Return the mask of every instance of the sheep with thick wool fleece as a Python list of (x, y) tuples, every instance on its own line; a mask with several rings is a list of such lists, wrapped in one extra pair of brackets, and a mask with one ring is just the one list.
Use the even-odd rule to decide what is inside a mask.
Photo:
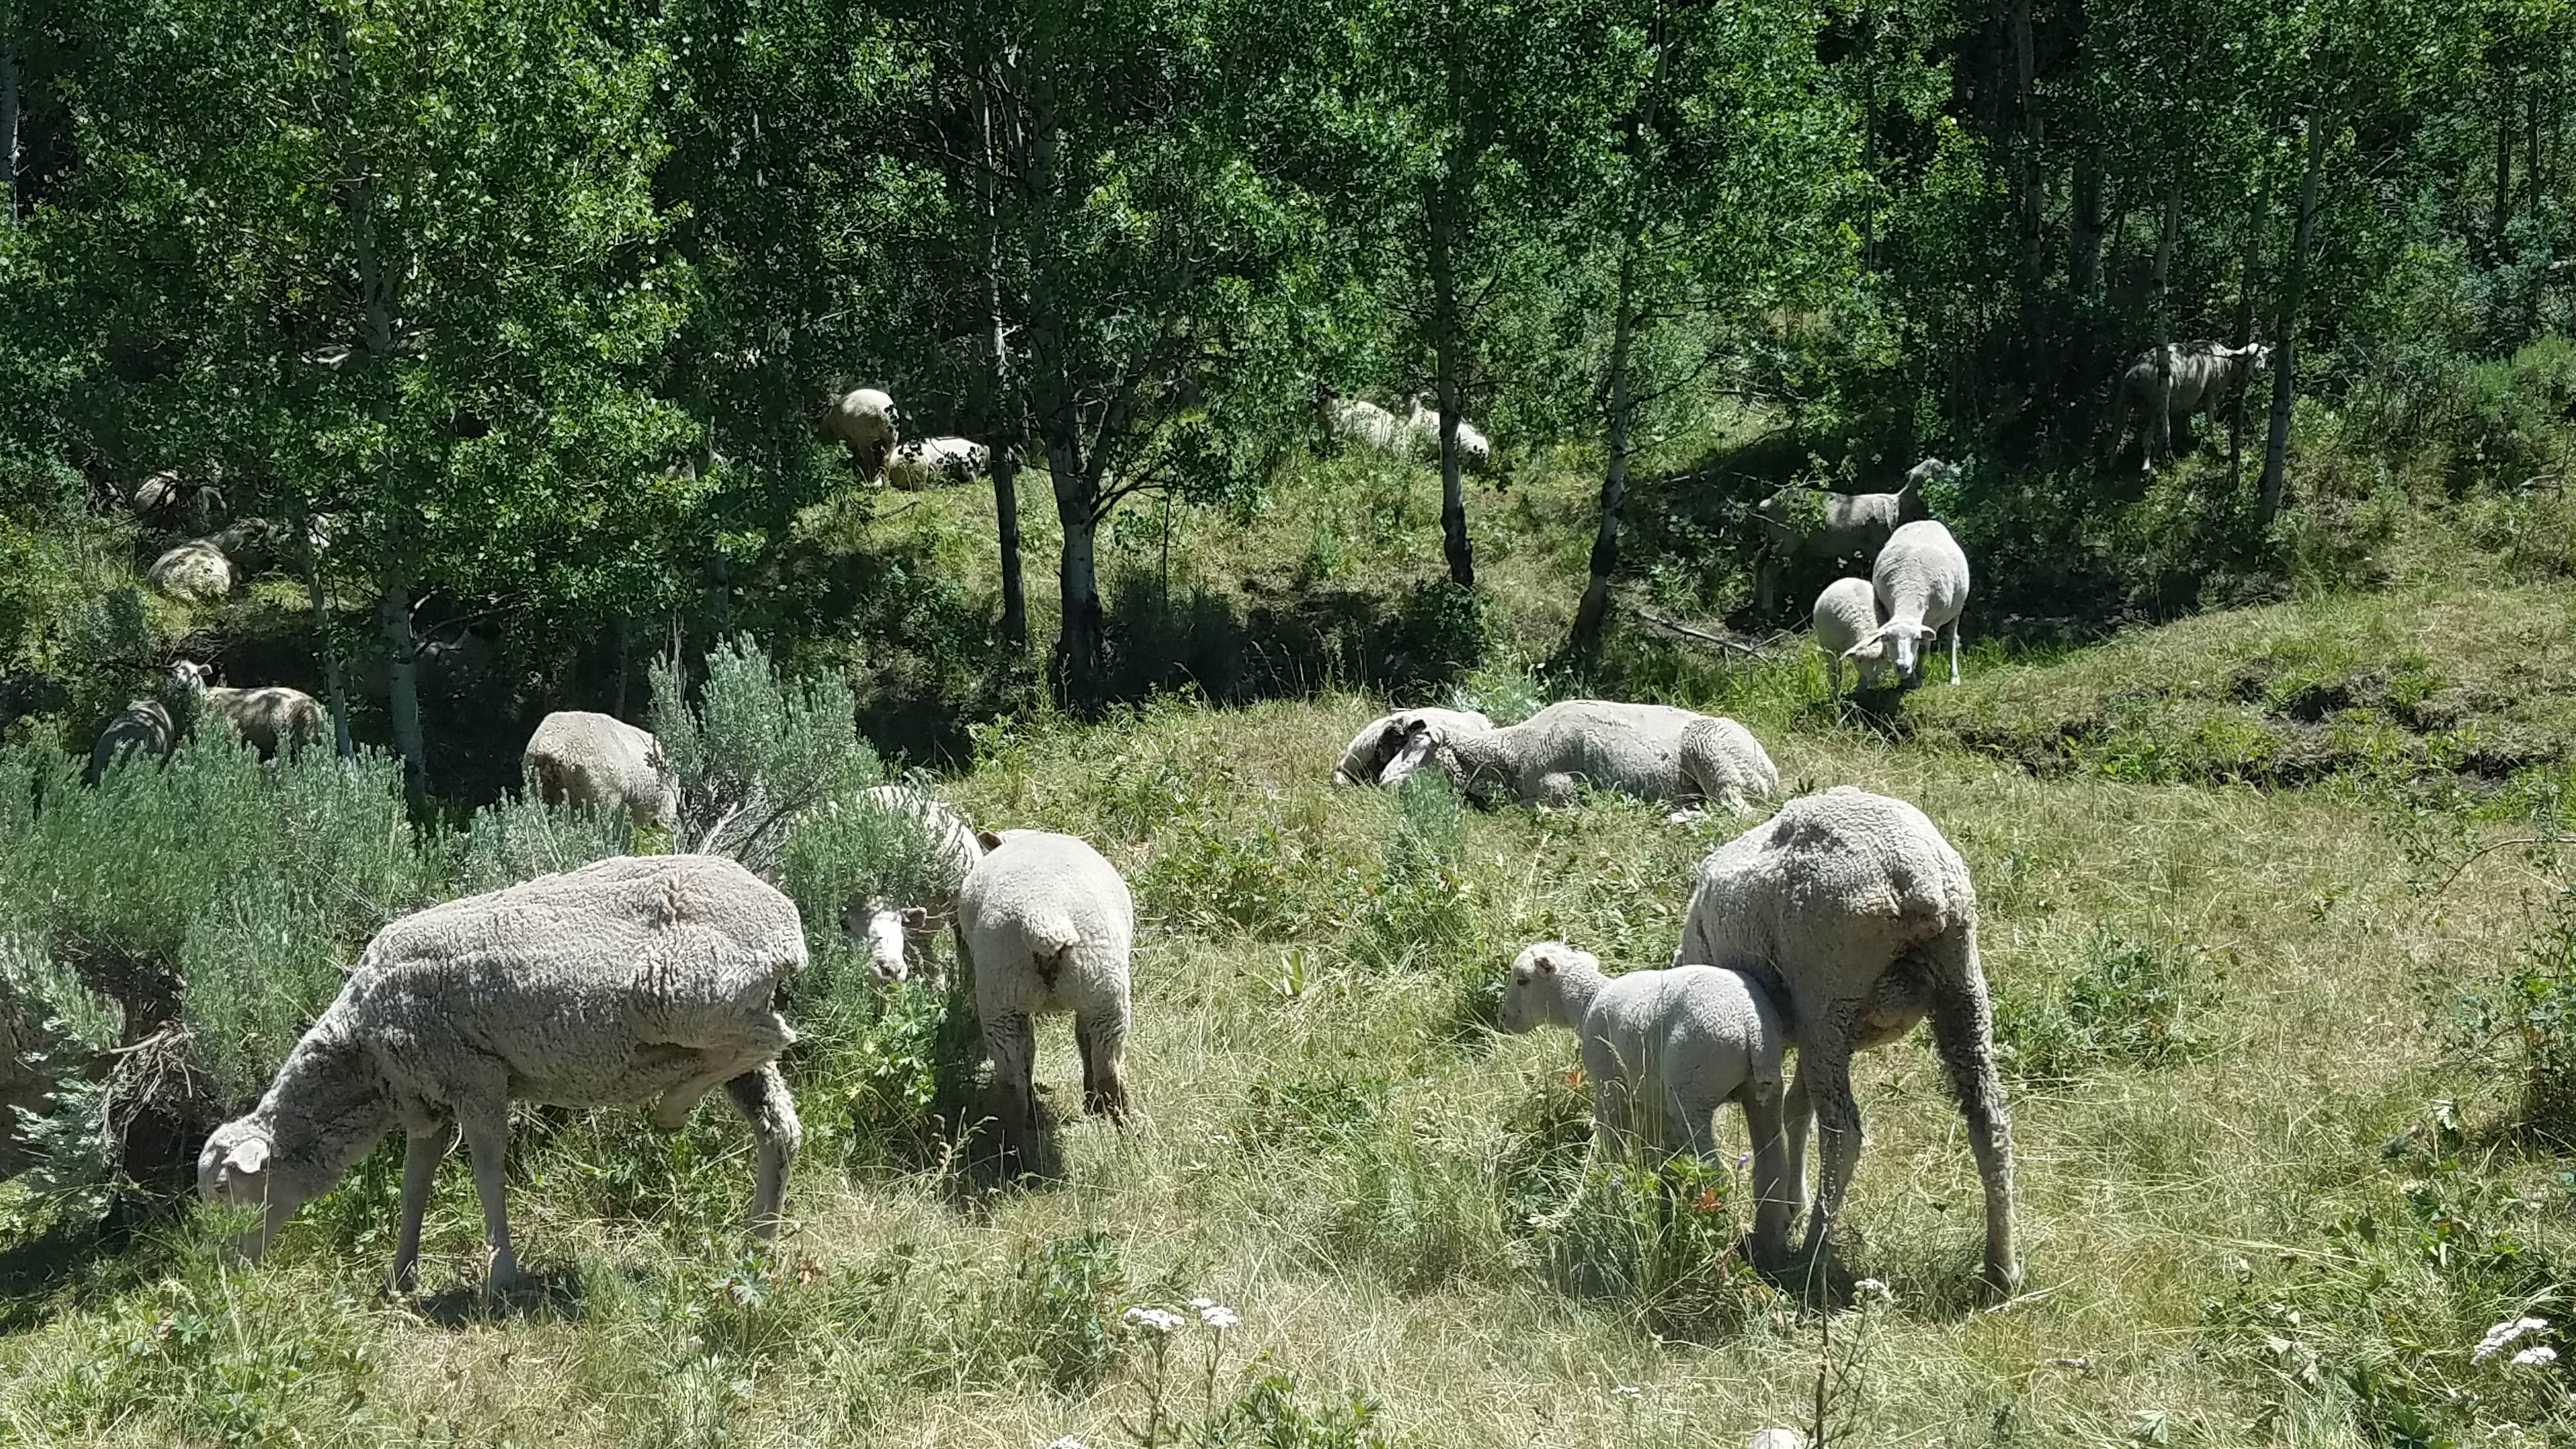
[(1407, 737), (1418, 724), (1433, 723), (1455, 731), (1487, 730), (1493, 727), (1490, 717), (1475, 711), (1428, 708), (1395, 712), (1377, 718), (1354, 736), (1331, 775), (1333, 784), (1376, 784), (1387, 764), (1400, 752)]
[(329, 728), (328, 716), (320, 702), (306, 692), (283, 686), (235, 688), (212, 685), (209, 667), (181, 659), (170, 666), (170, 686), (190, 701), (193, 727), (211, 721), (251, 745), (265, 759), (296, 750), (323, 737)]
[(1735, 811), (1778, 792), (1777, 768), (1756, 738), (1737, 721), (1668, 706), (1578, 699), (1550, 705), (1519, 724), (1480, 731), (1449, 728), (1433, 720), (1415, 724), (1402, 749), (1381, 774), (1381, 782), (1392, 786), (1425, 764), (1441, 771), (1471, 794), (1499, 788), (1518, 804), (1567, 805), (1587, 786), (1690, 809), (1705, 801)]
[(991, 456), (986, 445), (961, 437), (944, 436), (904, 441), (895, 447), (884, 465), (884, 479), (888, 487), (903, 491), (919, 491), (937, 486), (965, 484), (986, 473)]
[(1005, 1156), (1016, 1158), (1036, 1124), (1033, 1018), (1070, 1011), (1083, 1068), (1085, 1109), (1119, 1118), (1128, 1104), (1119, 1065), (1131, 1015), (1132, 896), (1116, 870), (1087, 843), (1074, 837), (1031, 829), (979, 835), (986, 852), (959, 889), (958, 910), (985, 1048), (993, 1063), (999, 1122)]
[(490, 1284), (504, 1286), (518, 1274), (505, 1214), (504, 1155), (513, 1100), (576, 1107), (652, 1104), (657, 1127), (677, 1131), (701, 1096), (721, 1084), (761, 1144), (752, 1225), (763, 1237), (774, 1231), (801, 1128), (775, 1060), (795, 1036), (771, 1005), (781, 982), (807, 962), (801, 919), (789, 899), (728, 858), (681, 855), (616, 858), (423, 910), (390, 923), (372, 939), (340, 994), (299, 1041), (256, 1108), (212, 1133), (198, 1159), (200, 1193), (219, 1204), (263, 1208), (261, 1220), (239, 1245), (254, 1258), (301, 1204), (326, 1191), (397, 1125), (409, 1135), (392, 1281), (399, 1292), (413, 1286), (423, 1210), (453, 1127), (465, 1141), (493, 1254)]
[(169, 710), (156, 699), (136, 699), (103, 727), (96, 738), (90, 760), (83, 776), (85, 783), (96, 785), (115, 763), (137, 752), (155, 759), (167, 758), (177, 744), (177, 729)]
[(1971, 589), (1970, 567), (1964, 552), (1944, 525), (1930, 519), (1904, 525), (1893, 533), (1873, 564), (1872, 584), (1882, 621), (1875, 636), (1885, 642), (1890, 662), (1908, 687), (1920, 683), (1922, 650), (1946, 628), (1950, 636), (1950, 684), (1959, 684), (1960, 621)]
[(1841, 697), (1841, 663), (1847, 658), (1855, 662), (1856, 688), (1869, 688), (1885, 667), (1887, 648), (1877, 634), (1880, 625), (1874, 584), (1868, 579), (1846, 578), (1835, 581), (1819, 594), (1811, 615), (1812, 638), (1826, 660), (1830, 697)]
[(653, 733), (606, 714), (588, 711), (558, 711), (544, 716), (523, 751), (523, 770), (545, 803), (624, 812), (634, 824), (671, 828), (676, 818), (677, 789), (660, 762), (660, 745)]
[[(953, 882), (948, 888), (901, 899), (888, 896), (865, 896), (847, 902), (840, 919), (844, 934), (867, 941), (875, 973), (883, 982), (900, 983), (908, 979), (910, 954), (918, 952), (926, 958), (937, 932), (957, 922), (957, 890), (983, 856), (979, 838), (957, 810), (914, 786), (899, 784), (871, 787), (860, 794), (856, 807), (905, 817), (926, 835), (939, 875)], [(928, 982), (935, 989), (945, 988), (945, 978), (934, 968)], [(961, 927), (957, 945), (962, 963), (966, 949)]]
[(877, 477), (900, 440), (899, 416), (895, 401), (883, 390), (859, 387), (840, 396), (824, 414), (821, 425), (824, 433), (848, 449), (861, 480)]
[(1500, 1016), (1502, 1030), (1519, 1033), (1546, 1023), (1574, 1030), (1592, 1087), (1596, 1138), (1609, 1146), (1633, 1141), (1657, 1150), (1688, 1150), (1706, 1161), (1718, 1157), (1713, 1116), (1726, 1101), (1739, 1102), (1761, 1161), (1755, 1179), (1776, 1182), (1784, 1168), (1780, 1115), (1786, 1033), (1769, 997), (1745, 971), (1700, 963), (1606, 977), (1594, 955), (1553, 940), (1530, 945), (1516, 959), (1506, 982)]

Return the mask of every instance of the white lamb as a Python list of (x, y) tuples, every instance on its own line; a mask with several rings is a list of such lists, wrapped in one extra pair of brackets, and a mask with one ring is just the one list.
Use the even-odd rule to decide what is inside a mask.
[(1897, 1040), (1928, 1014), (1951, 1090), (1960, 1104), (1985, 1193), (1985, 1282), (2007, 1292), (2020, 1276), (2013, 1245), (2011, 1140), (2007, 1105), (1993, 1062), (1990, 1006), (1976, 943), (1977, 903), (1966, 865), (1929, 819), (1911, 804), (1845, 786), (1791, 801), (1769, 820), (1719, 848), (1702, 864), (1675, 961), (1745, 964), (1786, 1021), (1798, 1055), (1798, 1072), (1784, 1104), (1786, 1176), (1759, 1194), (1754, 1235), (1757, 1262), (1770, 1271), (1787, 1264), (1787, 1234), (1800, 1208), (1806, 1128), (1812, 1113), (1821, 1134), (1821, 1165), (1803, 1253), (1814, 1263), (1826, 1248), (1862, 1145), (1861, 1121), (1849, 1080), (1852, 1053)]
[(1083, 1067), (1085, 1110), (1122, 1118), (1128, 1101), (1118, 1070), (1130, 1017), (1133, 907), (1129, 889), (1113, 867), (1083, 840), (1030, 829), (980, 835), (986, 853), (959, 890), (959, 922), (968, 953), (985, 1049), (993, 1061), (1003, 1152), (1014, 1161), (1036, 1125), (1033, 1017), (1070, 1010)]
[(523, 752), (523, 768), (546, 803), (625, 811), (634, 824), (673, 827), (678, 794), (670, 777), (660, 768), (660, 746), (654, 734), (608, 715), (586, 711), (557, 711), (543, 718)]
[(859, 388), (842, 395), (826, 412), (820, 424), (824, 433), (847, 448), (862, 479), (876, 478), (900, 439), (898, 409), (889, 394), (877, 389)]
[(1426, 708), (1381, 716), (1355, 735), (1331, 775), (1332, 784), (1377, 784), (1382, 771), (1401, 749), (1408, 735), (1418, 723), (1432, 722), (1454, 731), (1479, 731), (1492, 729), (1492, 721), (1481, 712)]
[(1778, 792), (1778, 771), (1760, 743), (1739, 722), (1667, 706), (1577, 699), (1548, 706), (1520, 724), (1486, 730), (1459, 730), (1428, 720), (1414, 723), (1401, 750), (1381, 774), (1381, 782), (1392, 786), (1428, 763), (1474, 795), (1499, 788), (1515, 803), (1561, 806), (1572, 803), (1584, 785), (1675, 805), (1677, 817), (1706, 801), (1733, 812)]
[(1880, 625), (1874, 584), (1867, 579), (1843, 578), (1828, 586), (1815, 601), (1811, 620), (1814, 643), (1824, 654), (1828, 675), (1830, 696), (1838, 700), (1841, 694), (1841, 666), (1844, 658), (1855, 660), (1856, 688), (1871, 688), (1885, 669), (1887, 647), (1878, 634)]
[[(982, 857), (984, 847), (958, 811), (924, 792), (905, 785), (885, 785), (862, 791), (858, 808), (909, 815), (926, 834), (936, 859), (936, 874), (949, 883), (911, 900), (872, 896), (851, 900), (843, 909), (841, 923), (845, 934), (867, 940), (875, 973), (881, 980), (899, 984), (908, 978), (910, 955), (917, 952), (926, 958), (937, 932), (957, 922), (957, 890)], [(945, 981), (934, 965), (928, 980), (933, 990), (944, 989)], [(961, 929), (959, 947), (962, 962), (965, 949)]]
[(232, 592), (235, 576), (231, 561), (216, 543), (205, 538), (178, 545), (161, 554), (147, 570), (147, 583), (166, 596), (184, 602), (201, 602), (221, 598)]
[(1971, 575), (1966, 555), (1944, 525), (1926, 519), (1899, 527), (1878, 555), (1873, 571), (1874, 594), (1883, 620), (1872, 642), (1884, 641), (1899, 675), (1908, 687), (1920, 683), (1922, 652), (1946, 628), (1949, 634), (1950, 684), (1959, 684), (1960, 620), (1971, 588)]
[(182, 659), (169, 666), (171, 686), (189, 699), (194, 723), (212, 721), (254, 747), (263, 758), (275, 758), (282, 752), (292, 753), (323, 737), (328, 728), (328, 716), (322, 705), (308, 693), (288, 687), (229, 688), (211, 685), (211, 668)]
[(938, 437), (907, 441), (896, 446), (885, 464), (884, 476), (887, 486), (904, 491), (919, 491), (936, 486), (965, 484), (984, 474), (989, 466), (989, 449), (984, 445), (961, 437)]
[(1759, 1155), (1755, 1181), (1777, 1183), (1785, 1169), (1780, 1118), (1786, 1033), (1766, 993), (1742, 970), (1697, 964), (1605, 977), (1595, 956), (1560, 942), (1542, 942), (1524, 949), (1511, 968), (1499, 1015), (1502, 1030), (1521, 1034), (1545, 1023), (1575, 1030), (1593, 1093), (1596, 1141), (1611, 1146), (1634, 1142), (1661, 1151), (1688, 1150), (1705, 1160), (1718, 1157), (1713, 1115), (1727, 1101), (1740, 1103)]
[(389, 924), (371, 941), (341, 993), (300, 1040), (254, 1110), (214, 1131), (198, 1158), (200, 1193), (219, 1204), (265, 1208), (262, 1220), (239, 1245), (254, 1258), (301, 1204), (326, 1191), (396, 1125), (409, 1135), (392, 1280), (398, 1292), (413, 1287), (423, 1209), (455, 1128), (467, 1148), (493, 1254), (490, 1285), (504, 1286), (518, 1275), (506, 1220), (503, 1169), (511, 1101), (579, 1107), (653, 1104), (656, 1126), (675, 1132), (706, 1092), (721, 1083), (760, 1141), (753, 1230), (773, 1233), (801, 1126), (774, 1060), (795, 1038), (771, 1005), (781, 981), (807, 961), (800, 919), (789, 899), (727, 858), (688, 855), (617, 858), (424, 910)]

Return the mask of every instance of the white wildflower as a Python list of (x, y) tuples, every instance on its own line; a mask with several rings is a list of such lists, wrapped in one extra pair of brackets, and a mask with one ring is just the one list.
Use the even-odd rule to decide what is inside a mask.
[(1191, 1308), (1204, 1314), (1206, 1310), (1217, 1305), (1213, 1299), (1202, 1296), (1193, 1298), (1188, 1302)]
[(2536, 1317), (2523, 1317), (2498, 1323), (2487, 1330), (2472, 1354), (2472, 1363), (2484, 1363), (2525, 1334), (2548, 1328), (2547, 1320)]
[(1126, 1310), (1125, 1320), (1142, 1328), (1156, 1333), (1169, 1334), (1177, 1330), (1182, 1324), (1182, 1319), (1175, 1313), (1158, 1307), (1136, 1306)]
[(1612, 1391), (1615, 1396), (1633, 1400), (1641, 1397), (1643, 1391), (1636, 1386), (1622, 1384), (1614, 1387)]
[(2515, 1366), (2538, 1366), (2553, 1363), (2557, 1357), (2556, 1349), (2546, 1345), (2536, 1345), (2517, 1352), (2510, 1361)]
[(1194, 1300), (1203, 1323), (1210, 1328), (1222, 1331), (1237, 1326), (1240, 1321), (1236, 1311), (1227, 1306), (1203, 1300)]

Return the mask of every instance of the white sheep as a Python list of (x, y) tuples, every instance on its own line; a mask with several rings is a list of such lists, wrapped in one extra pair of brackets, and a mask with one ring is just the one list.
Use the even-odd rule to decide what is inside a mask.
[(423, 1209), (454, 1128), (466, 1146), (493, 1254), (490, 1284), (499, 1288), (518, 1276), (506, 1221), (503, 1170), (511, 1101), (578, 1107), (653, 1104), (656, 1127), (676, 1132), (700, 1098), (720, 1083), (760, 1141), (753, 1230), (774, 1233), (801, 1127), (775, 1060), (795, 1036), (771, 1005), (781, 981), (807, 961), (801, 922), (791, 901), (728, 858), (684, 855), (616, 858), (420, 911), (389, 924), (372, 939), (340, 994), (299, 1041), (254, 1110), (214, 1131), (198, 1158), (199, 1191), (212, 1202), (265, 1210), (239, 1246), (254, 1259), (301, 1204), (326, 1191), (396, 1125), (409, 1135), (392, 1280), (397, 1292), (413, 1287)]
[[(1779, 489), (1756, 505), (1754, 514), (1761, 541), (1756, 576), (1756, 610), (1767, 616), (1772, 608), (1781, 569), (1791, 562), (1832, 562), (1855, 557), (1874, 557), (1898, 527), (1930, 515), (1921, 491), (1925, 482), (1958, 477), (1959, 467), (1937, 458), (1926, 458), (1908, 470), (1896, 491), (1842, 494), (1796, 486)], [(1814, 497), (1812, 516), (1800, 518), (1802, 496)]]
[(1861, 1121), (1849, 1079), (1852, 1053), (1895, 1041), (1929, 1013), (1936, 1047), (1963, 1115), (1985, 1193), (1985, 1278), (1990, 1289), (2007, 1290), (2018, 1280), (2012, 1225), (2013, 1173), (2008, 1110), (1992, 1057), (1991, 1010), (1976, 943), (1977, 903), (1966, 865), (1930, 820), (1910, 804), (1845, 786), (1790, 801), (1774, 817), (1713, 851), (1699, 870), (1675, 961), (1737, 963), (1751, 970), (1789, 1027), (1799, 1064), (1784, 1106), (1786, 1176), (1758, 1193), (1754, 1242), (1758, 1260), (1768, 1270), (1787, 1264), (1787, 1231), (1799, 1212), (1806, 1130), (1811, 1114), (1820, 1128), (1821, 1168), (1803, 1250), (1811, 1263), (1825, 1250), (1860, 1152)]
[(885, 465), (884, 480), (889, 487), (905, 491), (919, 491), (936, 486), (965, 484), (986, 473), (989, 465), (989, 449), (984, 445), (961, 437), (937, 437), (905, 441), (894, 448)]
[(177, 731), (168, 709), (158, 700), (142, 699), (133, 701), (101, 729), (84, 775), (84, 782), (95, 785), (115, 762), (138, 752), (152, 758), (166, 758), (176, 745)]
[(1405, 423), (1386, 409), (1362, 399), (1340, 397), (1319, 391), (1318, 406), (1327, 438), (1337, 443), (1354, 444), (1382, 454), (1399, 457), (1407, 450), (1408, 432)]
[(1606, 977), (1594, 956), (1560, 942), (1542, 942), (1526, 948), (1513, 963), (1502, 1001), (1500, 1027), (1516, 1034), (1546, 1023), (1574, 1030), (1592, 1087), (1597, 1143), (1624, 1146), (1632, 1141), (1658, 1151), (1688, 1150), (1706, 1161), (1718, 1157), (1713, 1116), (1725, 1102), (1738, 1102), (1745, 1113), (1751, 1140), (1763, 1155), (1755, 1179), (1776, 1182), (1784, 1169), (1780, 1118), (1786, 1033), (1767, 995), (1744, 971), (1698, 963)]
[(862, 479), (876, 478), (900, 440), (899, 415), (893, 399), (885, 391), (860, 387), (841, 396), (826, 412), (820, 424), (824, 433), (847, 448)]
[[(840, 922), (846, 935), (868, 941), (874, 972), (881, 980), (901, 984), (909, 975), (909, 955), (916, 952), (925, 956), (938, 931), (957, 922), (957, 890), (983, 856), (981, 840), (954, 808), (909, 785), (886, 785), (869, 788), (859, 797), (859, 808), (909, 816), (925, 834), (934, 857), (934, 873), (948, 883), (910, 900), (871, 895), (849, 901), (843, 909)], [(928, 979), (933, 990), (944, 989), (945, 979), (934, 967)], [(962, 962), (965, 950), (961, 927), (959, 947)]]
[(1455, 731), (1492, 729), (1491, 719), (1479, 712), (1431, 708), (1405, 711), (1379, 717), (1354, 736), (1330, 777), (1334, 785), (1376, 784), (1386, 765), (1397, 755), (1410, 732), (1418, 723), (1435, 722)]
[[(1439, 452), (1441, 415), (1418, 398), (1412, 401), (1409, 415), (1402, 424), (1407, 451), (1436, 460)], [(1480, 475), (1491, 470), (1493, 454), (1491, 441), (1472, 424), (1462, 418), (1456, 426), (1456, 444), (1462, 471)]]
[(985, 1048), (992, 1060), (1004, 1154), (1015, 1160), (1036, 1123), (1033, 1017), (1070, 1010), (1083, 1067), (1085, 1110), (1123, 1118), (1128, 1098), (1119, 1070), (1131, 1007), (1130, 958), (1134, 931), (1132, 898), (1118, 872), (1085, 842), (1073, 837), (1026, 829), (980, 835), (986, 853), (958, 891), (959, 923), (968, 954)]
[(1875, 637), (1885, 642), (1894, 668), (1908, 687), (1920, 682), (1922, 650), (1946, 627), (1949, 635), (1950, 684), (1959, 684), (1960, 620), (1970, 592), (1971, 578), (1967, 557), (1945, 526), (1927, 519), (1899, 527), (1881, 550), (1873, 568), (1873, 587), (1882, 622)]
[(1446, 727), (1434, 719), (1414, 722), (1402, 748), (1381, 774), (1381, 782), (1392, 786), (1428, 763), (1472, 794), (1500, 788), (1516, 803), (1560, 806), (1572, 803), (1585, 785), (1679, 806), (1677, 817), (1706, 801), (1734, 812), (1778, 792), (1778, 770), (1755, 737), (1737, 721), (1659, 705), (1577, 699), (1548, 706), (1520, 724), (1479, 731)]
[(624, 811), (634, 824), (671, 828), (676, 817), (677, 791), (661, 763), (659, 742), (652, 733), (605, 714), (586, 711), (556, 711), (544, 717), (523, 750), (523, 769), (545, 803)]
[(232, 562), (213, 540), (199, 539), (177, 545), (163, 553), (147, 568), (146, 581), (162, 595), (184, 602), (202, 602), (224, 597), (233, 591), (235, 577)]
[(293, 752), (323, 737), (329, 726), (326, 710), (312, 695), (289, 687), (230, 688), (211, 685), (211, 668), (181, 659), (169, 667), (170, 686), (189, 701), (192, 726), (212, 721), (255, 748), (264, 759)]
[(1845, 658), (1855, 661), (1856, 688), (1870, 688), (1884, 670), (1887, 646), (1877, 634), (1880, 626), (1875, 587), (1870, 579), (1843, 578), (1828, 586), (1816, 599), (1811, 618), (1814, 643), (1824, 654), (1829, 680), (1829, 695), (1838, 700), (1841, 694), (1841, 665)]

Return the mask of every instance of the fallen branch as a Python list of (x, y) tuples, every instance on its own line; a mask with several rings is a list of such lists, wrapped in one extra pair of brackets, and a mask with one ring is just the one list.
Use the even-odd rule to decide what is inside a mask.
[(1765, 657), (1762, 648), (1739, 640), (1712, 633), (1660, 615), (1639, 606), (1633, 611), (1642, 622), (1675, 635), (1699, 641), (1753, 658)]

